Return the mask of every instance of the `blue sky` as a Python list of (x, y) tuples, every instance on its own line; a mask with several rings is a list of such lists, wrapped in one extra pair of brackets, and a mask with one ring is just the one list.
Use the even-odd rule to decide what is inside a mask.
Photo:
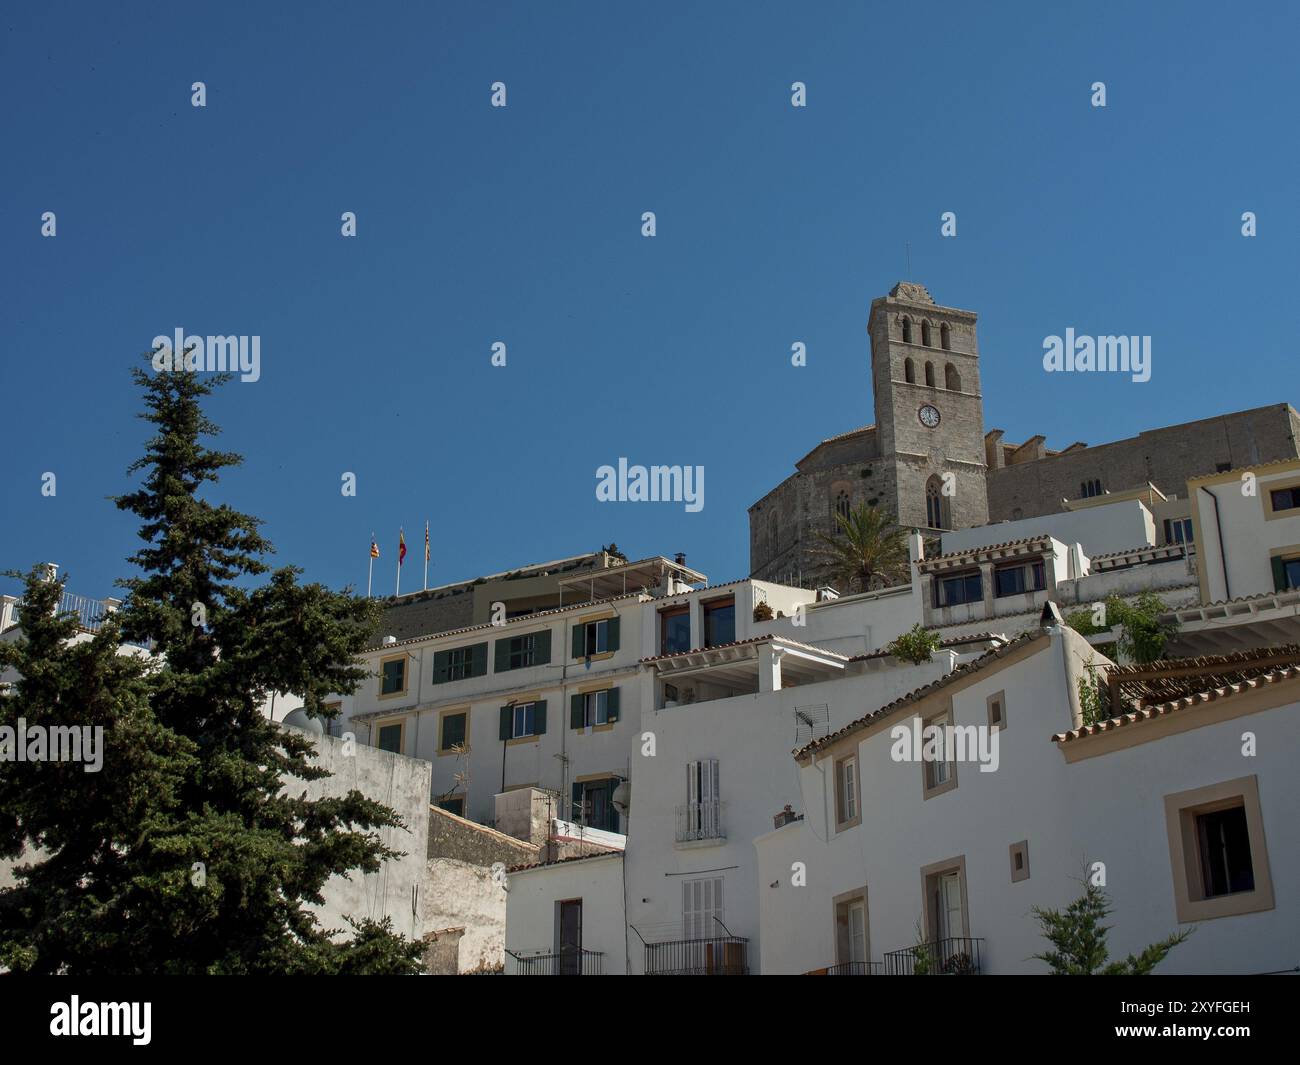
[[(81, 594), (108, 595), (135, 544), (135, 522), (110, 504), (147, 434), (127, 372), (157, 333), (256, 334), (262, 338), (262, 380), (228, 386), (210, 410), (247, 464), (224, 481), (219, 497), (264, 519), (279, 562), (301, 564), (311, 580), (364, 586), (370, 532), (380, 537), (376, 592), (391, 593), (398, 525), (408, 532), (404, 590), (420, 587), (423, 521), (431, 520), (435, 584), (617, 543), (632, 555), (681, 551), (717, 582), (748, 572), (746, 511), (820, 439), (873, 421), (865, 328), (870, 301), (910, 271), (941, 302), (979, 312), (986, 425), (1018, 440), (1043, 431), (1050, 447), (1120, 438), (1149, 427), (1295, 400), (1295, 249), (1299, 244), (1296, 11), (1288, 5), (725, 3), (497, 3), (298, 6), (8, 3), (0, 25), (0, 380), (6, 443), (0, 454), (0, 569), (57, 560)], [(1065, 330), (1153, 336), (1153, 379), (1042, 373), (1042, 338)], [(705, 507), (596, 502), (595, 469), (618, 460), (705, 466)], [(492, 82), (506, 82), (508, 107), (488, 106)], [(357, 212), (358, 237), (340, 236), (341, 212)], [(957, 213), (958, 237), (940, 238), (942, 212)], [(794, 80), (808, 84), (808, 107), (789, 106)], [(657, 212), (658, 236), (640, 236), (641, 212)], [(43, 211), (57, 212), (57, 238), (40, 237)], [(190, 85), (207, 83), (207, 108), (190, 107)], [(1107, 108), (1090, 107), (1090, 85), (1106, 82)], [(1245, 210), (1258, 213), (1259, 236), (1240, 236)], [(790, 366), (792, 342), (807, 343), (808, 366)], [(489, 365), (493, 342), (507, 343), (507, 367)], [(357, 498), (341, 496), (343, 472), (357, 473)], [(57, 473), (57, 496), (41, 496), (43, 472)]]

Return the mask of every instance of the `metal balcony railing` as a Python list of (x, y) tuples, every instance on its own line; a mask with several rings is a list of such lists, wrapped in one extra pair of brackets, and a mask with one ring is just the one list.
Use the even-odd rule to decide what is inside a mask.
[(861, 962), (853, 962), (841, 963), (828, 967), (826, 971), (826, 975), (882, 975), (884, 967), (882, 962), (859, 961)]
[(681, 940), (646, 944), (645, 971), (647, 975), (748, 975), (746, 938), (730, 936), (708, 938)]
[(884, 957), (885, 975), (972, 975), (981, 973), (983, 938), (949, 937), (886, 953)]
[(567, 949), (556, 952), (541, 952), (529, 954), (510, 954), (517, 962), (517, 971), (519, 975), (603, 975), (603, 952), (597, 952), (580, 949)]
[(716, 800), (681, 804), (676, 807), (676, 842), (726, 838), (723, 816), (724, 812), (724, 803)]

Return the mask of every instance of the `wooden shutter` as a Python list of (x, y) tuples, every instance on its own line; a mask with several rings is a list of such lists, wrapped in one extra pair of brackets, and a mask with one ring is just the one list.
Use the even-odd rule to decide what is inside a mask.
[(614, 724), (619, 718), (619, 696), (620, 688), (614, 687), (608, 691), (607, 698), (607, 721)]
[(495, 641), (494, 658), (494, 672), (499, 673), (506, 671), (510, 668), (509, 658), (510, 658), (511, 638), (503, 638)]
[(500, 709), (500, 727), (499, 738), (504, 741), (511, 739), (513, 735), (513, 706), (502, 706)]
[(571, 696), (571, 728), (578, 729), (583, 728), (584, 696), (580, 694), (575, 694)]
[(615, 652), (619, 650), (620, 642), (620, 618), (616, 616), (608, 620), (607, 645), (608, 652)]
[(1283, 591), (1287, 590), (1287, 581), (1284, 560), (1280, 557), (1273, 557), (1271, 560), (1274, 585), (1275, 591)]
[(470, 676), (476, 677), (486, 675), (487, 671), (487, 652), (488, 644), (485, 642), (472, 646), (472, 652)]
[(534, 734), (540, 736), (546, 734), (546, 714), (547, 702), (544, 700), (539, 700), (534, 705)]
[(545, 665), (551, 662), (551, 629), (546, 629), (533, 634), (534, 644), (534, 665)]
[(573, 629), (572, 634), (572, 658), (581, 658), (585, 656), (585, 644), (586, 624), (576, 624)]
[(449, 678), (450, 651), (438, 651), (434, 653), (433, 676), (433, 683), (437, 684), (447, 682)]

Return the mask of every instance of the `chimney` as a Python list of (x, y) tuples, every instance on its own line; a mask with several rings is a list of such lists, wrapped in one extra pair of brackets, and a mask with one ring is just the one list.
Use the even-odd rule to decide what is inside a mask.
[(59, 568), (58, 564), (51, 562), (47, 562), (42, 565), (44, 576), (47, 581), (52, 582), (57, 579), (57, 573)]
[(774, 825), (776, 829), (781, 828), (798, 820), (802, 820), (802, 815), (795, 814), (790, 804), (784, 806), (783, 810), (774, 817)]
[(685, 566), (686, 562), (686, 553), (678, 552), (675, 556), (675, 563), (680, 566)]

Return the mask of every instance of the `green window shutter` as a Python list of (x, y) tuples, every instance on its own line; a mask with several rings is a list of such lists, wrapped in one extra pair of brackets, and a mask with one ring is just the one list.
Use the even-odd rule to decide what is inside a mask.
[(609, 690), (607, 698), (607, 720), (611, 723), (616, 722), (619, 718), (619, 700), (620, 688), (614, 687)]
[(433, 683), (436, 684), (448, 682), (450, 651), (438, 651), (434, 653), (433, 676)]
[(619, 650), (620, 642), (620, 617), (616, 617), (609, 619), (608, 625), (607, 648), (609, 652), (615, 652)]
[(474, 677), (486, 675), (487, 671), (487, 652), (488, 644), (485, 642), (473, 646), (472, 651), (471, 670), (470, 675)]
[(503, 638), (495, 641), (495, 653), (494, 672), (500, 673), (509, 670), (510, 638)]
[(534, 734), (539, 736), (546, 734), (546, 712), (547, 704), (546, 700), (538, 700), (534, 706)]
[(499, 738), (504, 741), (511, 739), (513, 730), (513, 706), (502, 706), (500, 709), (500, 727)]
[(1275, 591), (1283, 591), (1287, 590), (1287, 583), (1284, 560), (1280, 557), (1273, 557), (1271, 560)]
[(547, 629), (534, 634), (534, 665), (548, 665), (551, 660), (551, 631)]
[(580, 694), (575, 694), (571, 696), (571, 728), (579, 729), (583, 728), (584, 696)]
[(586, 624), (579, 624), (574, 627), (572, 634), (572, 658), (582, 658), (585, 654), (585, 640)]

